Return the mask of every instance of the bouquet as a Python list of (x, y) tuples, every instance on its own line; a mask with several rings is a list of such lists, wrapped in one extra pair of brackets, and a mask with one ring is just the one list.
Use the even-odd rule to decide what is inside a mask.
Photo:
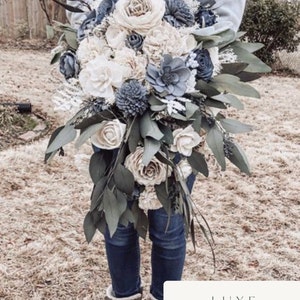
[[(55, 50), (52, 63), (59, 62), (59, 69), (66, 79), (62, 89), (53, 97), (57, 105), (66, 110), (76, 109), (72, 118), (53, 132), (46, 151), (45, 162), (50, 161), (56, 153), (63, 153), (63, 146), (75, 140), (76, 148), (90, 140), (95, 150), (90, 159), (89, 172), (94, 185), (90, 208), (84, 220), (84, 230), (87, 241), (91, 241), (97, 229), (103, 232), (107, 226), (112, 237), (119, 223), (124, 225), (133, 222), (140, 236), (145, 237), (148, 225), (146, 210), (163, 207), (169, 215), (179, 213), (184, 214), (187, 233), (194, 231), (194, 219), (199, 215), (185, 180), (192, 174), (208, 176), (207, 148), (224, 171), (229, 161), (246, 174), (250, 174), (249, 164), (244, 152), (234, 139), (234, 135), (250, 131), (252, 127), (237, 120), (226, 117), (226, 108), (242, 109), (243, 105), (238, 96), (259, 97), (258, 92), (246, 82), (259, 78), (259, 74), (271, 70), (252, 53), (261, 48), (262, 44), (241, 42), (242, 33), (237, 34), (228, 27), (219, 26), (218, 17), (212, 8), (214, 1), (206, 1), (206, 5), (194, 0), (103, 0), (82, 19), (76, 30), (65, 24), (57, 24), (57, 29), (63, 31), (58, 46)], [(79, 8), (63, 4), (65, 8), (75, 13), (83, 11)]]

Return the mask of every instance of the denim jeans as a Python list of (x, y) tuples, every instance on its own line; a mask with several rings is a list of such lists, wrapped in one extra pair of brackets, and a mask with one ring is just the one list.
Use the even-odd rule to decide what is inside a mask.
[[(158, 300), (163, 300), (163, 285), (166, 280), (181, 280), (182, 273), (184, 265), (186, 249), (186, 240), (183, 216), (180, 214), (172, 214), (169, 221), (166, 211), (161, 207), (160, 209), (148, 211), (149, 229), (149, 236), (152, 243), (151, 261), (152, 273), (152, 279), (150, 289), (151, 294)], [(117, 298), (128, 297), (140, 292), (141, 288), (140, 267), (140, 254), (139, 237), (132, 223), (127, 226), (119, 225), (113, 237), (110, 237), (108, 230), (105, 235), (105, 241), (106, 251), (113, 290)], [(195, 175), (190, 175), (187, 181), (188, 188), (191, 190), (195, 179)]]

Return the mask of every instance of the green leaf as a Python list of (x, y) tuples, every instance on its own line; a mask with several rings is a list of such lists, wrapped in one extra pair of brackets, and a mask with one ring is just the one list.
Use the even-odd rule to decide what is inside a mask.
[(236, 46), (242, 48), (247, 51), (251, 53), (255, 52), (263, 48), (264, 46), (264, 44), (262, 43), (253, 43), (247, 42), (236, 41), (230, 45)]
[(115, 183), (117, 188), (128, 195), (132, 195), (134, 188), (134, 178), (132, 174), (129, 170), (119, 163), (115, 169), (114, 174), (113, 173)]
[(119, 202), (114, 193), (108, 188), (106, 188), (104, 192), (103, 198), (103, 202), (105, 214), (105, 216), (109, 231), (111, 237), (112, 237), (116, 230), (119, 222), (119, 219), (122, 214), (125, 210), (121, 211), (124, 206), (121, 200), (120, 202)]
[(102, 203), (104, 191), (106, 187), (107, 183), (107, 177), (102, 177), (97, 183), (94, 187), (93, 190), (91, 197), (91, 200), (90, 211), (92, 211), (97, 208), (99, 208), (99, 205)]
[(222, 119), (221, 118), (220, 122), (223, 128), (228, 132), (236, 134), (237, 133), (243, 133), (252, 131), (252, 127), (250, 125), (242, 123), (240, 121), (232, 119), (224, 119), (226, 118)]
[(232, 152), (232, 155), (228, 158), (233, 164), (239, 168), (241, 172), (248, 174), (246, 175), (251, 175), (251, 173), (249, 163), (245, 153), (241, 147), (236, 143), (228, 141), (227, 143), (229, 143), (229, 146)]
[(90, 243), (95, 233), (97, 228), (96, 227), (94, 224), (92, 214), (91, 212), (88, 212), (85, 217), (84, 220), (83, 226), (85, 237), (87, 242)]
[(162, 182), (161, 184), (157, 185), (155, 185), (155, 189), (157, 197), (160, 202), (161, 203), (168, 214), (170, 213), (171, 205), (170, 201), (169, 200), (169, 196), (167, 184), (166, 182)]
[(188, 119), (189, 119), (194, 115), (196, 111), (199, 111), (199, 107), (196, 105), (190, 102), (187, 102), (185, 106), (186, 106), (186, 110), (185, 114), (187, 118)]
[(106, 110), (96, 114), (89, 118), (85, 118), (82, 122), (75, 126), (76, 129), (84, 130), (92, 125), (100, 123), (105, 120), (112, 120), (116, 118), (116, 116), (110, 111)]
[(102, 123), (98, 123), (98, 124), (91, 125), (91, 126), (87, 128), (82, 132), (78, 138), (75, 143), (75, 147), (78, 148), (81, 146), (94, 134), (102, 127)]
[(159, 128), (160, 130), (163, 134), (164, 135), (162, 140), (166, 143), (170, 145), (171, 144), (173, 144), (173, 134), (171, 128), (167, 126), (160, 123), (159, 124)]
[(148, 111), (142, 117), (140, 123), (140, 127), (141, 135), (143, 138), (150, 137), (156, 140), (157, 141), (161, 140), (163, 138), (163, 134), (160, 130), (156, 122), (157, 121), (152, 120)]
[(139, 208), (138, 203), (136, 200), (133, 204), (131, 209), (133, 218), (134, 218), (134, 224), (136, 231), (137, 229), (138, 234), (141, 238), (146, 239), (147, 232), (148, 228), (148, 220), (147, 216), (143, 210)]
[(222, 172), (226, 169), (226, 165), (224, 151), (223, 137), (223, 133), (215, 126), (209, 129), (206, 139), (206, 141), (208, 145), (212, 151), (217, 161), (221, 167)]
[(130, 221), (130, 223), (134, 223), (135, 221), (135, 219), (131, 210), (127, 207), (123, 214), (121, 216), (119, 220), (119, 223), (124, 226), (127, 227), (129, 223)]
[[(55, 130), (52, 134), (49, 140), (47, 147), (48, 148), (49, 146), (57, 136), (59, 133), (64, 127), (65, 126), (62, 126), (56, 129)], [(46, 153), (44, 157), (44, 163), (48, 163), (55, 155), (57, 153), (58, 149), (52, 152)]]
[(260, 96), (257, 90), (251, 86), (243, 82), (241, 82), (239, 78), (235, 76), (227, 74), (220, 74), (216, 76), (215, 76), (210, 83), (211, 86), (219, 91), (219, 92), (230, 93), (243, 96), (256, 98), (260, 98)]
[(201, 173), (208, 178), (209, 172), (206, 160), (204, 155), (198, 152), (194, 151), (193, 151), (191, 155), (192, 156), (187, 157), (187, 159), (192, 168)]
[(215, 100), (220, 101), (224, 103), (228, 104), (233, 107), (239, 110), (244, 109), (244, 106), (242, 102), (236, 96), (229, 94), (223, 94), (224, 93), (211, 97)]
[(144, 151), (142, 161), (143, 165), (146, 166), (148, 165), (156, 153), (160, 150), (161, 142), (158, 141), (150, 137), (144, 139)]
[(215, 88), (206, 82), (202, 80), (198, 80), (195, 88), (209, 97), (212, 97), (219, 94), (220, 92)]
[(237, 55), (239, 61), (243, 62), (248, 64), (248, 66), (244, 71), (248, 72), (259, 73), (267, 73), (272, 71), (272, 69), (258, 58), (258, 57), (238, 45), (241, 45), (237, 43), (232, 45), (231, 46), (231, 47), (236, 55)]
[(96, 183), (105, 175), (108, 165), (111, 163), (112, 155), (111, 151), (101, 150), (101, 151), (93, 153), (93, 154), (90, 159), (89, 168), (89, 173), (92, 180), (94, 184), (98, 184)]
[(59, 53), (55, 53), (50, 62), (51, 65), (54, 64), (59, 61), (59, 60), (61, 56), (61, 52), (57, 52)]
[(65, 30), (64, 32), (66, 41), (70, 48), (74, 49), (75, 51), (78, 47), (78, 43), (77, 39), (76, 32), (68, 30)]
[(46, 153), (50, 153), (55, 151), (59, 149), (63, 146), (71, 142), (76, 138), (77, 132), (74, 128), (74, 125), (65, 125), (64, 127), (60, 127), (59, 131), (57, 131), (55, 132), (55, 136), (49, 145), (46, 151)]
[(141, 138), (140, 134), (140, 130), (139, 119), (135, 119), (131, 125), (130, 133), (128, 139), (128, 144), (129, 150), (131, 153), (135, 152), (136, 149), (139, 143)]
[(246, 63), (224, 63), (226, 64), (222, 64), (222, 69), (221, 73), (236, 75), (237, 74), (244, 70), (249, 65)]

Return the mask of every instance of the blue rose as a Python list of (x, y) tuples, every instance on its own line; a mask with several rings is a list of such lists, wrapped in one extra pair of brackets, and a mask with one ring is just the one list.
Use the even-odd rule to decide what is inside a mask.
[(206, 27), (213, 26), (216, 22), (217, 24), (217, 17), (213, 11), (213, 10), (210, 9), (202, 6), (200, 5), (196, 13), (195, 14), (195, 19), (197, 23), (198, 23), (200, 28), (204, 28)]
[(60, 72), (64, 75), (65, 79), (75, 78), (78, 76), (79, 70), (79, 64), (76, 56), (73, 52), (69, 51), (67, 51), (60, 57), (60, 61), (59, 66)]
[(196, 77), (197, 79), (201, 79), (207, 82), (212, 78), (214, 68), (210, 55), (209, 51), (206, 49), (198, 49), (194, 51), (195, 56), (196, 55), (194, 60), (196, 61), (197, 66), (196, 68), (197, 72)]

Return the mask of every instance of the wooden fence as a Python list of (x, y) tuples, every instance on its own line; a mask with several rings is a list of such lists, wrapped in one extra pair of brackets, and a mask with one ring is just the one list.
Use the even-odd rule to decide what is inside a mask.
[[(0, 0), (0, 37), (5, 38), (21, 38), (38, 39), (46, 37), (46, 26), (49, 22), (42, 8), (39, 0)], [(51, 0), (45, 0), (44, 2), (46, 6), (50, 20), (56, 20), (61, 22), (65, 22), (65, 10)]]

